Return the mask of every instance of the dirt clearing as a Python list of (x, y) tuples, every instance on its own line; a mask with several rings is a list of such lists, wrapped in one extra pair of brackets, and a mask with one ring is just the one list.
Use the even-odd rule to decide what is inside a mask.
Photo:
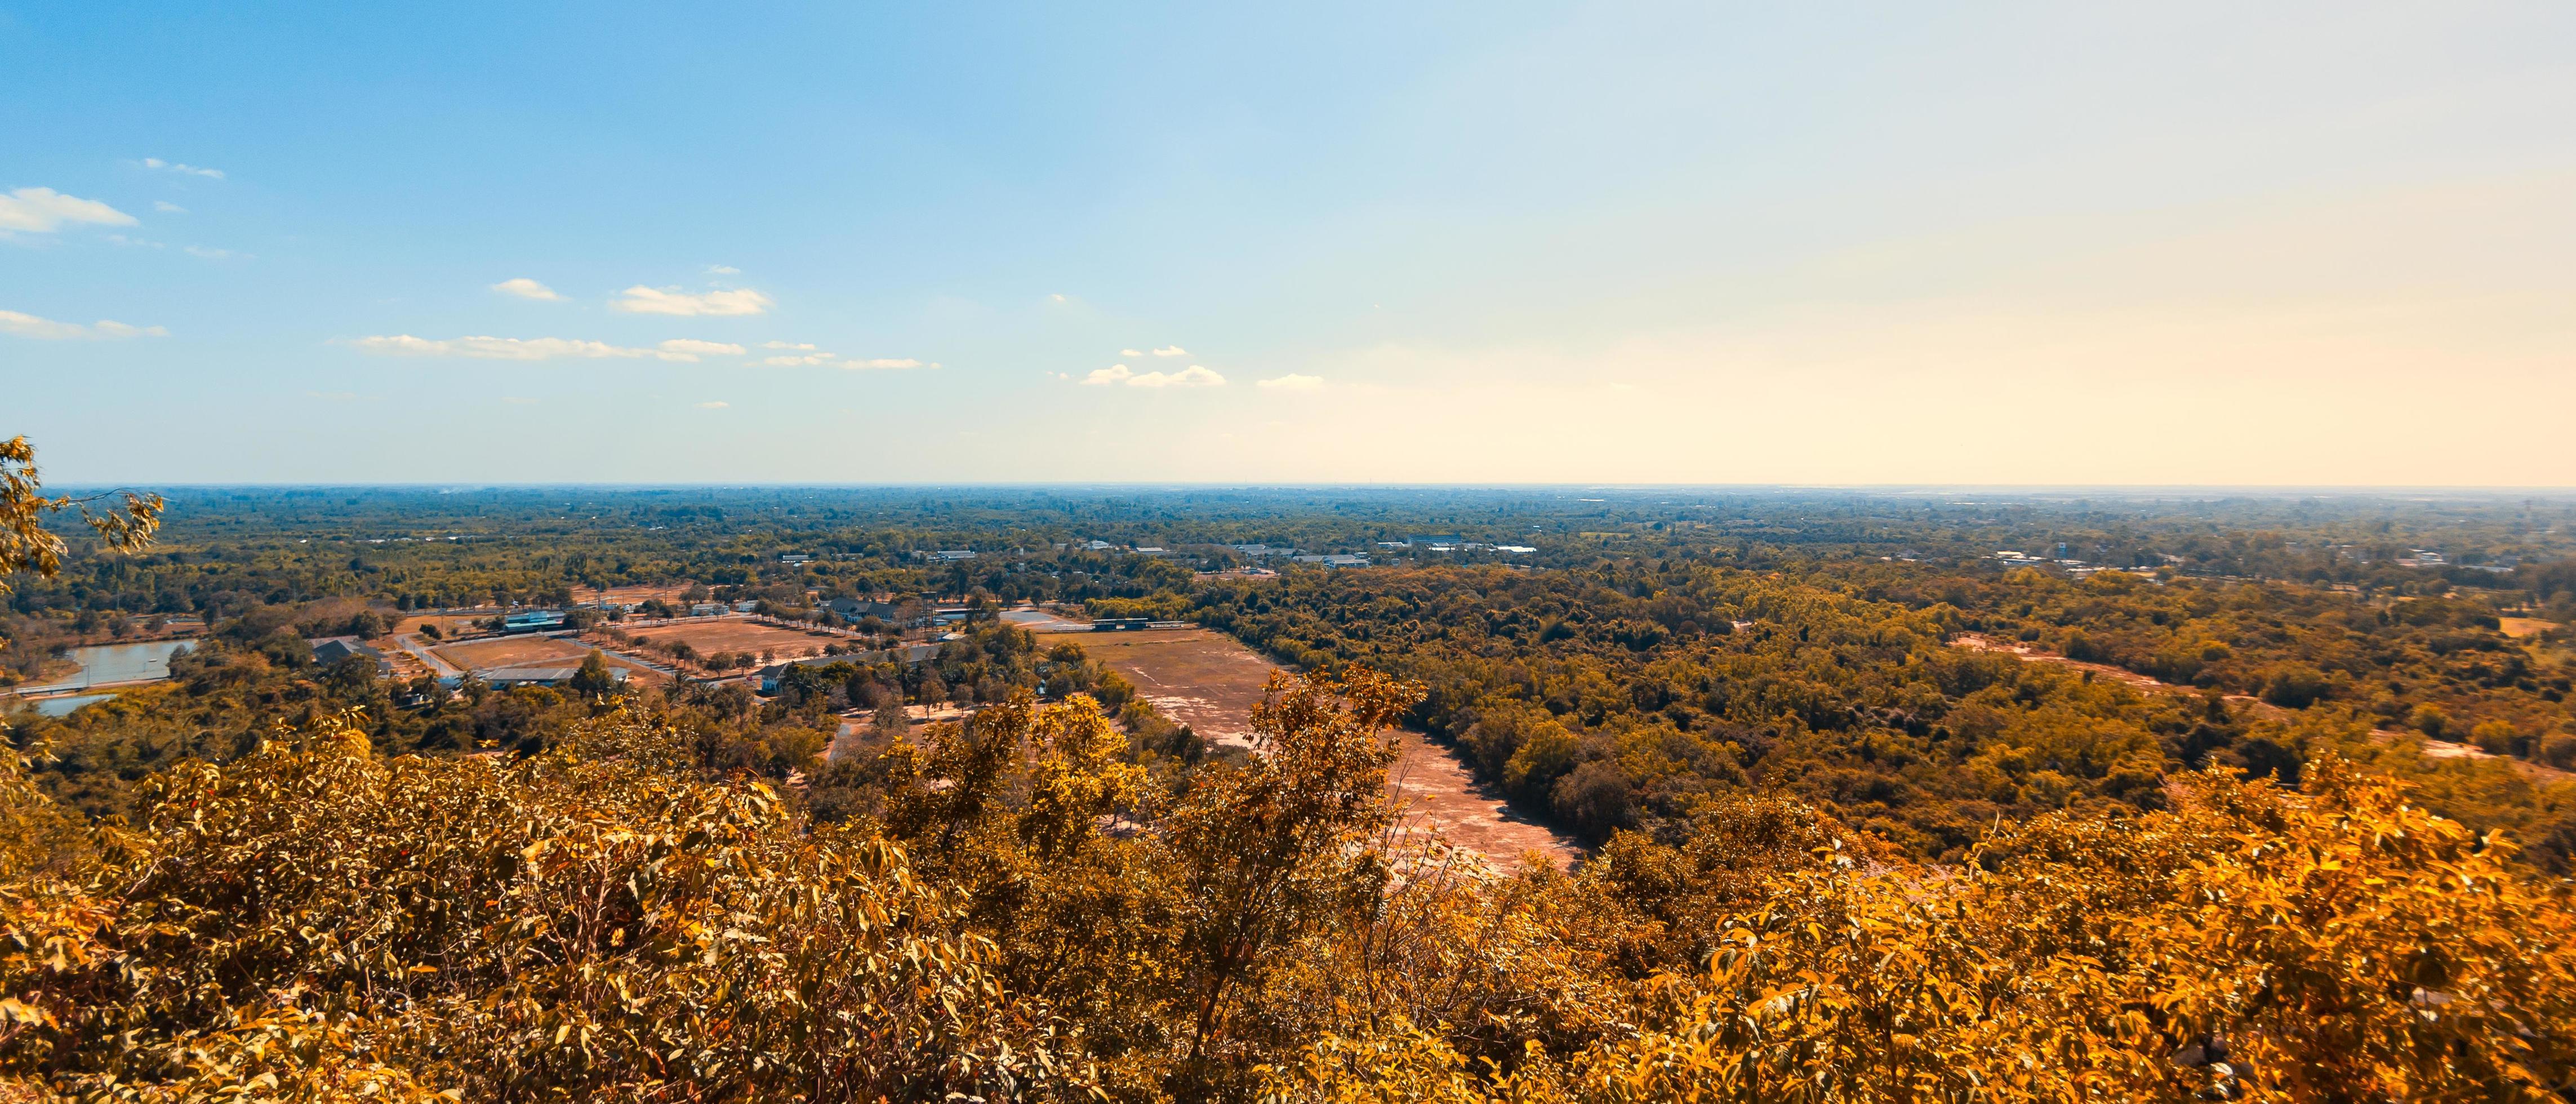
[[(1075, 639), (1089, 655), (1112, 667), (1136, 686), (1140, 695), (1175, 720), (1214, 742), (1251, 747), (1249, 716), (1275, 666), (1232, 638), (1203, 628), (1083, 634)], [(1401, 733), (1401, 758), (1391, 771), (1390, 786), (1406, 829), (1436, 831), (1452, 845), (1471, 849), (1504, 866), (1515, 865), (1525, 852), (1538, 852), (1562, 867), (1582, 853), (1575, 842), (1512, 812), (1497, 794), (1477, 784), (1457, 754), (1409, 731)]]
[[(456, 667), (476, 672), (531, 666), (578, 665), (592, 649), (588, 644), (539, 636), (518, 636), (441, 645), (428, 650)], [(657, 674), (613, 655), (606, 659), (611, 666), (630, 670), (630, 679)]]
[(1088, 632), (1073, 638), (1089, 656), (1111, 666), (1135, 685), (1140, 695), (1175, 720), (1215, 743), (1251, 747), (1250, 709), (1261, 700), (1267, 677), (1278, 668), (1230, 637), (1205, 629)]
[(2561, 627), (2557, 622), (2534, 618), (2522, 617), (2501, 617), (2499, 621), (2499, 631), (2508, 637), (2517, 639), (2535, 636), (2547, 631)]
[(627, 630), (628, 635), (644, 640), (660, 641), (683, 640), (701, 655), (723, 652), (776, 653), (781, 659), (822, 654), (826, 644), (846, 642), (849, 638), (837, 633), (810, 633), (737, 617), (713, 617)]

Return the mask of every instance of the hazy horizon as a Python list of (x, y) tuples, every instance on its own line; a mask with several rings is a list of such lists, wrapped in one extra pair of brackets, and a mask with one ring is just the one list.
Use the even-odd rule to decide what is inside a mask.
[(2576, 406), (2576, 9), (2562, 5), (1843, 9), (1679, 5), (1056, 9), (468, 5), (429, 11), (142, 5), (0, 7), (0, 380), (56, 485), (1570, 485), (2540, 489), (2576, 486), (2565, 415)]

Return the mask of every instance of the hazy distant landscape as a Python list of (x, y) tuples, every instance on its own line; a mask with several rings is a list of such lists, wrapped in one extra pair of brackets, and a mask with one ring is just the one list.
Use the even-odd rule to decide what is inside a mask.
[[(1476, 1078), (1436, 1063), (1372, 1068), (1399, 1096), (1478, 1091), (1623, 1099), (1615, 1087), (1690, 1018), (1640, 1032), (1588, 1019), (1653, 1013), (1658, 986), (1822, 1032), (1851, 1015), (1894, 1015), (1888, 983), (1994, 986), (1986, 1008), (1903, 1012), (1946, 1046), (2124, 985), (2204, 985), (2260, 962), (2296, 963), (2358, 1011), (2293, 1011), (2212, 995), (2236, 1053), (2270, 1054), (2383, 1012), (2457, 1045), (2518, 1049), (2484, 1019), (2419, 1018), (2349, 951), (2208, 948), (2239, 917), (2191, 904), (2211, 878), (2299, 901), (2300, 919), (2269, 921), (2440, 963), (2524, 1022), (2570, 993), (2556, 981), (2576, 865), (2576, 499), (2563, 493), (2046, 492), (1771, 488), (174, 488), (150, 545), (125, 553), (74, 545), (56, 574), (13, 578), (4, 632), (11, 742), (48, 907), (145, 910), (328, 845), (339, 873), (285, 891), (368, 905), (424, 876), (512, 885), (460, 927), (443, 895), (381, 954), (496, 955), (491, 965), (387, 975), (399, 996), (349, 1006), (329, 1045), (402, 1055), (386, 1001), (476, 1002), (513, 955), (572, 956), (704, 1002), (696, 971), (748, 971), (738, 998), (764, 1000), (776, 968), (874, 986), (1000, 986), (1010, 1003), (868, 1028), (820, 1051), (868, 1056), (867, 1084), (1226, 1097), (1353, 1076), (1310, 1046), (1427, 1047), (1514, 1063)], [(842, 922), (769, 898), (762, 881), (832, 878), (840, 901), (926, 893), (899, 934), (837, 939), (978, 940), (943, 980), (886, 961), (675, 958), (706, 908), (782, 941)], [(73, 1005), (82, 967), (19, 966), (49, 1010), (26, 1066), (77, 1082), (108, 1010), (178, 1000), (153, 972), (112, 984), (122, 1004)], [(634, 851), (631, 833), (713, 831), (751, 865), (713, 881), (629, 886), (591, 936), (544, 933), (587, 883), (642, 877), (711, 844)], [(2165, 1060), (2173, 1031), (2025, 1028), (2140, 1050), (2137, 1084), (2177, 1091), (2260, 1076)], [(1307, 1018), (1346, 983), (1400, 987), (1406, 1035)], [(111, 927), (75, 929), (94, 960), (190, 971), (201, 952)], [(558, 992), (623, 1039), (707, 1039), (711, 1029)], [(1759, 979), (1793, 967), (1841, 1005), (1776, 1012)], [(553, 1071), (534, 1055), (508, 1077), (623, 1085), (634, 1058)], [(509, 1095), (500, 1079), (424, 1054), (398, 1076)], [(439, 1014), (440, 1031), (525, 1031), (519, 1013)], [(1813, 1045), (1744, 1040), (1738, 1061), (1803, 1063)], [(2110, 946), (2071, 960), (2047, 912)], [(109, 669), (117, 649), (171, 652), (164, 671)], [(142, 881), (127, 846), (191, 859)], [(1732, 940), (1784, 939), (1779, 959), (1729, 958)], [(1025, 1034), (1017, 1008), (1059, 1017), (1054, 1040)], [(1916, 962), (1845, 942), (1901, 940)]]
[(2540, 1103), (2576, 1099), (2576, 694), (2576, 5), (2066, 6), (813, 4), (0, 4), (0, 966), (0, 1101), (1272, 1104), (1949, 1104), (2168, 1101)]

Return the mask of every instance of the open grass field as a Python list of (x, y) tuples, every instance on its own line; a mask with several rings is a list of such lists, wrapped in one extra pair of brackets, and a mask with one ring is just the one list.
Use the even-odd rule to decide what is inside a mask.
[(1071, 637), (1089, 656), (1111, 666), (1137, 687), (1139, 694), (1172, 718), (1213, 742), (1250, 748), (1249, 709), (1261, 700), (1264, 684), (1277, 667), (1230, 637), (1204, 628), (1106, 633), (1087, 632)]
[[(1204, 628), (1084, 634), (1074, 638), (1090, 656), (1107, 664), (1137, 686), (1139, 694), (1176, 721), (1217, 743), (1251, 747), (1250, 710), (1262, 697), (1268, 677), (1279, 668), (1230, 637)], [(1401, 732), (1402, 755), (1391, 773), (1391, 785), (1408, 829), (1436, 831), (1451, 844), (1472, 849), (1503, 865), (1513, 864), (1526, 852), (1536, 851), (1563, 867), (1580, 852), (1576, 843), (1512, 812), (1498, 795), (1475, 783), (1463, 762), (1450, 750), (1431, 743), (1420, 732)]]
[[(683, 581), (676, 583), (611, 587), (605, 593), (606, 601), (618, 604), (638, 604), (656, 598), (678, 605), (682, 600), (681, 596), (694, 584)], [(593, 603), (603, 598), (600, 591), (577, 588), (573, 595), (577, 604)]]
[[(471, 671), (487, 671), (501, 668), (555, 664), (578, 664), (591, 651), (590, 646), (573, 641), (534, 636), (516, 636), (435, 646), (431, 651), (454, 666)], [(607, 659), (611, 666), (629, 669), (631, 678), (654, 676), (654, 672), (612, 656)]]
[(490, 615), (481, 617), (470, 615), (436, 616), (423, 616), (405, 615), (397, 619), (393, 630), (394, 634), (406, 634), (419, 633), (424, 625), (434, 625), (443, 636), (469, 635), (485, 631), (477, 624)]
[(828, 633), (818, 635), (735, 617), (712, 617), (626, 630), (632, 637), (657, 641), (683, 640), (702, 655), (717, 652), (747, 652), (755, 654), (773, 651), (782, 659), (821, 653), (826, 644), (848, 641), (846, 636)]
[(2521, 638), (2533, 636), (2560, 627), (2557, 622), (2527, 617), (2501, 617), (2499, 621), (2499, 630), (2505, 635), (2512, 638)]

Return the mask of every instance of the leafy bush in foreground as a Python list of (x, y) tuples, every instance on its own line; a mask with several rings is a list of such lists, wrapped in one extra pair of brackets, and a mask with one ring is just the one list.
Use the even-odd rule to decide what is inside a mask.
[(2576, 1065), (2576, 921), (2564, 883), (2537, 881), (2510, 846), (2414, 807), (2402, 785), (2331, 759), (2310, 765), (2300, 790), (2219, 771), (2170, 776), (2161, 809), (2127, 817), (2060, 811), (1992, 832), (1957, 866), (1920, 865), (1785, 797), (1716, 797), (1678, 840), (1623, 834), (1573, 874), (1537, 863), (1510, 875), (1391, 826), (1383, 728), (1416, 691), (1359, 671), (1275, 684), (1255, 720), (1269, 753), (1242, 764), (1206, 763), (1174, 790), (1132, 762), (1093, 701), (1016, 701), (891, 742), (874, 768), (879, 812), (826, 824), (755, 780), (712, 776), (686, 740), (648, 715), (611, 713), (535, 758), (380, 758), (345, 720), (278, 737), (225, 766), (186, 763), (155, 778), (140, 825), (81, 824), (54, 809), (12, 760), (0, 787), (0, 1076), (13, 1088), (113, 1100), (252, 1099), (1613, 1101), (2184, 1100), (2542, 1100), (2563, 1098)]

